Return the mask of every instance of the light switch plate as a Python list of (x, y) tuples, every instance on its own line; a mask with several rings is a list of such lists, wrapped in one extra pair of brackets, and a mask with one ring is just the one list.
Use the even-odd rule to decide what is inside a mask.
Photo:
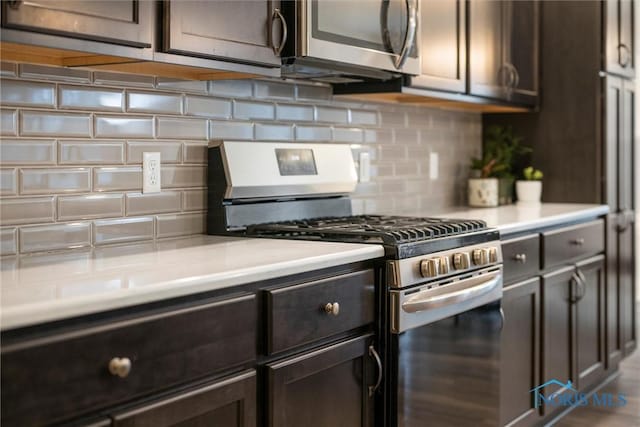
[(439, 175), (439, 170), (438, 172), (439, 164), (438, 153), (434, 152), (430, 152), (429, 157), (429, 176), (431, 180), (437, 180)]
[(370, 154), (367, 152), (360, 152), (358, 161), (359, 165), (359, 182), (369, 182), (371, 173), (370, 172)]
[(160, 179), (161, 161), (160, 152), (143, 152), (143, 184), (142, 193), (156, 193), (161, 192), (161, 183)]

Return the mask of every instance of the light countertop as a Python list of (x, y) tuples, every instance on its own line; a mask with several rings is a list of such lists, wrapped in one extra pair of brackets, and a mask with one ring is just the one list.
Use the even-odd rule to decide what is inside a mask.
[(548, 227), (570, 222), (589, 220), (606, 214), (610, 211), (608, 205), (583, 204), (546, 203), (540, 204), (516, 204), (490, 208), (462, 208), (458, 210), (454, 209), (449, 212), (442, 213), (436, 216), (463, 219), (473, 219), (484, 220), (488, 226), (499, 229), (501, 235), (511, 234), (537, 228)]
[(166, 299), (274, 278), (381, 257), (385, 254), (382, 246), (369, 244), (351, 244), (270, 239), (225, 237), (200, 235), (194, 237), (163, 242), (96, 249), (89, 251), (2, 258), (0, 278), (0, 327), (5, 330)]

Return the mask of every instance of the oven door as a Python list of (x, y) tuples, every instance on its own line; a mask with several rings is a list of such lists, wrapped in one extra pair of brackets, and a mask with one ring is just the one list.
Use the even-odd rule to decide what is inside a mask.
[[(424, 310), (414, 311), (414, 315), (423, 316), (431, 310), (450, 310), (450, 314), (445, 317), (439, 315), (391, 335), (389, 361), (391, 409), (389, 426), (415, 427), (424, 426), (489, 426), (494, 427), (499, 425), (500, 383), (500, 334), (503, 324), (501, 305), (502, 277), (500, 270), (483, 274), (481, 280), (472, 280), (467, 288), (474, 291), (466, 294), (459, 293), (445, 303), (445, 298), (421, 297), (418, 292), (410, 293), (414, 303), (425, 300)], [(445, 304), (435, 308), (428, 308), (429, 299)], [(411, 306), (411, 310), (422, 307), (415, 304)], [(472, 303), (473, 300), (480, 301), (479, 305)]]
[(418, 27), (418, 0), (361, 0), (355, 1), (333, 0), (301, 0), (297, 19), (302, 20), (304, 25), (297, 25), (301, 31), (297, 55), (316, 59), (395, 72), (418, 75), (421, 69), (415, 44)]

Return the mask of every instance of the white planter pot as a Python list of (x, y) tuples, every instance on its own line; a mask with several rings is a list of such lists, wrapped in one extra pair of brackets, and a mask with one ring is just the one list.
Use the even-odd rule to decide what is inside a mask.
[(498, 206), (499, 197), (498, 196), (499, 180), (496, 178), (470, 178), (468, 181), (468, 200), (469, 206), (476, 207), (493, 207)]
[(542, 188), (542, 181), (531, 181), (518, 180), (516, 183), (516, 192), (517, 198), (519, 203), (534, 204), (539, 204), (541, 200)]

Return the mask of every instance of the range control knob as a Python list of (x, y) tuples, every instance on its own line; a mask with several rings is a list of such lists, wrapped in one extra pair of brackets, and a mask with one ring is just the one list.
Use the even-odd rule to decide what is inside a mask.
[(470, 258), (468, 253), (455, 253), (453, 256), (453, 265), (454, 269), (459, 270), (461, 270), (468, 269), (470, 265)]
[(440, 263), (440, 259), (435, 259), (422, 260), (420, 266), (421, 275), (424, 277), (437, 277)]
[(498, 261), (498, 253), (497, 248), (493, 247), (491, 248), (489, 248), (489, 262), (492, 263), (497, 263)]
[(439, 272), (442, 276), (443, 275), (449, 274), (450, 270), (450, 262), (449, 257), (441, 257), (439, 260)]
[(472, 256), (473, 262), (474, 264), (479, 266), (487, 264), (489, 261), (489, 250), (484, 248), (480, 249), (474, 249), (472, 252)]

